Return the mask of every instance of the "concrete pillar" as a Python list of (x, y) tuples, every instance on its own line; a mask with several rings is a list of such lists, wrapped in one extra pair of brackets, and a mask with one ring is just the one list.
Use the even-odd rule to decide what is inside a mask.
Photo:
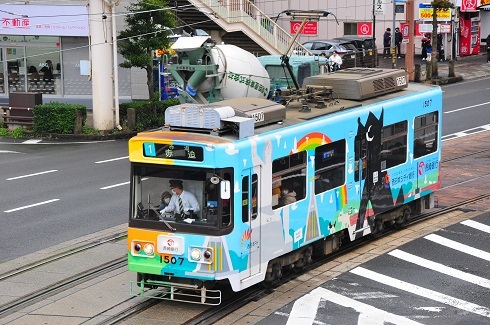
[(414, 73), (414, 69), (415, 39), (414, 37), (415, 33), (415, 16), (414, 12), (415, 8), (414, 4), (414, 0), (409, 0), (406, 4), (406, 19), (409, 25), (409, 32), (408, 30), (409, 36), (409, 40), (406, 45), (405, 64), (405, 69), (409, 76), (409, 81), (414, 81), (415, 76)]
[[(113, 84), (112, 40), (112, 27), (110, 11), (103, 8), (103, 4), (104, 0), (89, 0), (89, 6), (90, 50), (91, 72), (93, 103), (93, 120), (94, 128), (100, 130), (110, 130), (114, 128), (114, 122), (113, 99), (114, 95)], [(107, 12), (104, 17), (102, 13)]]

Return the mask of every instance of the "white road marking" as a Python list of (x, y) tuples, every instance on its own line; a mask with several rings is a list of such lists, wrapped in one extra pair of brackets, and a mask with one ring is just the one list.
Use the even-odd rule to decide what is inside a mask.
[(59, 199), (53, 199), (51, 200), (50, 200), (33, 204), (22, 207), (17, 208), (9, 210), (3, 211), (6, 213), (8, 213), (25, 209), (33, 207), (50, 203), (61, 200)]
[(99, 164), (109, 162), (120, 160), (127, 159), (130, 157), (127, 156), (123, 157), (116, 158), (100, 161), (94, 162), (97, 164)]
[(427, 268), (431, 270), (445, 274), (477, 285), (483, 287), (490, 289), (490, 280), (468, 273), (449, 267), (439, 263), (434, 262), (400, 250), (396, 249), (388, 253), (390, 255), (411, 263)]
[(55, 172), (59, 170), (50, 170), (48, 171), (40, 172), (26, 175), (20, 176), (9, 178), (5, 179), (8, 181), (9, 180), (14, 180), (28, 177), (40, 175)]
[(131, 182), (128, 181), (128, 182), (121, 183), (108, 186), (100, 188), (102, 190), (108, 189), (121, 186), (127, 185)]
[(490, 226), (484, 224), (471, 220), (467, 220), (460, 223), (467, 226), (468, 226), (481, 231), (488, 233), (490, 233)]
[[(442, 137), (442, 141), (452, 140), (455, 139), (471, 135), (474, 135), (483, 132), (490, 131), (490, 124), (486, 124), (488, 125), (484, 125), (465, 130), (451, 134), (446, 135)], [(474, 130), (479, 130), (478, 131), (473, 132), (473, 130)], [(478, 129), (483, 129), (481, 130)], [(448, 138), (450, 139), (445, 139)]]
[(357, 267), (349, 272), (389, 286), (429, 299), (466, 311), (486, 317), (490, 318), (490, 309), (450, 296), (441, 293), (433, 290), (428, 289), (394, 278), (361, 267)]
[(393, 323), (399, 325), (421, 325), (420, 323), (411, 320), (405, 317), (393, 314), (339, 294), (321, 287), (320, 287), (313, 290), (309, 293), (298, 299), (294, 304), (288, 319), (287, 325), (308, 325), (313, 324), (316, 316), (320, 300), (323, 299), (342, 306), (355, 309), (359, 314), (358, 325), (381, 325), (385, 323)]
[(42, 141), (42, 139), (30, 139), (25, 141), (21, 142), (24, 144), (36, 144)]
[[(129, 182), (118, 183), (120, 184), (110, 185), (105, 187), (99, 188), (102, 190), (108, 189), (120, 186), (123, 186), (128, 184), (131, 182), (127, 181)], [(148, 177), (144, 177), (146, 178), (142, 178), (141, 181), (145, 181), (149, 179)]]
[(486, 103), (475, 104), (477, 105), (473, 105), (466, 107), (462, 107), (464, 108), (457, 109), (450, 111), (445, 112), (443, 113), (447, 114), (460, 111), (472, 108), (486, 105), (490, 104), (490, 102), (484, 102)]
[(435, 234), (431, 234), (424, 237), (424, 238), (452, 249), (457, 250), (470, 255), (489, 261), (490, 261), (490, 253), (475, 248), (443, 237)]
[(12, 153), (23, 154), (23, 153), (15, 151), (7, 150), (0, 150), (0, 153)]

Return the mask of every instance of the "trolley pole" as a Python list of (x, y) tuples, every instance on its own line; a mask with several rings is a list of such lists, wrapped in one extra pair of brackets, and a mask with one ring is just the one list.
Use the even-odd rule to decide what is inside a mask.
[(395, 69), (396, 69), (397, 59), (396, 50), (395, 39), (395, 35), (396, 15), (396, 0), (392, 0), (393, 4), (393, 24), (391, 36), (391, 46), (392, 64), (392, 68)]

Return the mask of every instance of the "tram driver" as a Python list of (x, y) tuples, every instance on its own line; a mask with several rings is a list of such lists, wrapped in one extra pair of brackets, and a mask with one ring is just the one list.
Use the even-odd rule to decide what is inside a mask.
[(169, 181), (171, 190), (173, 194), (167, 207), (160, 211), (162, 214), (169, 213), (174, 213), (176, 219), (192, 218), (196, 218), (196, 214), (200, 209), (199, 204), (194, 194), (188, 191), (184, 191), (183, 186), (183, 181), (174, 179)]

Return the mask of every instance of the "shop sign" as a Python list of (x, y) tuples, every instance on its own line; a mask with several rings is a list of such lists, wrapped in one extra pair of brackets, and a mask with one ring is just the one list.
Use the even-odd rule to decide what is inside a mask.
[[(300, 32), (300, 34), (305, 35), (317, 35), (318, 33), (318, 22), (314, 21), (309, 21), (308, 23), (307, 21), (303, 28)], [(291, 34), (295, 34), (299, 32), (298, 31), (301, 25), (301, 22), (296, 21), (292, 21), (291, 20), (290, 25)]]
[(88, 36), (89, 32), (88, 21), (88, 8), (85, 6), (72, 6), (66, 5), (60, 6), (38, 5), (20, 5), (0, 4), (0, 34), (5, 35), (21, 35), (44, 36)]
[[(432, 21), (433, 19), (433, 7), (429, 4), (419, 4), (419, 20), (424, 21)], [(450, 21), (451, 19), (451, 9), (437, 9), (436, 12), (436, 16), (438, 21)]]
[(477, 11), (478, 1), (479, 0), (461, 0), (461, 4), (460, 11), (463, 12), (473, 12)]
[[(416, 36), (423, 36), (427, 33), (432, 33), (432, 24), (416, 24)], [(440, 24), (439, 22), (437, 30), (438, 35), (439, 34), (447, 34), (451, 33), (451, 24)]]
[(357, 32), (358, 36), (372, 36), (372, 22), (358, 22), (357, 25)]

